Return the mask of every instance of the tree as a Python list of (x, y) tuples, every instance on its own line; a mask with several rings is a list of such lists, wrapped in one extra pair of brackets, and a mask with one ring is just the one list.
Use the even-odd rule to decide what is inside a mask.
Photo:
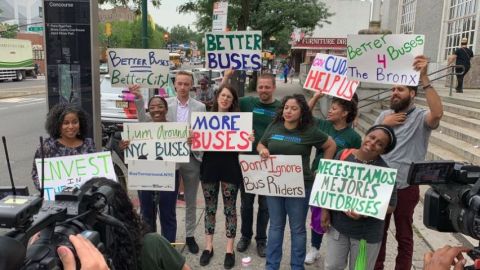
[(170, 31), (170, 41), (174, 43), (181, 44), (187, 42), (189, 42), (194, 35), (193, 31), (186, 27), (181, 25), (176, 25), (175, 27), (174, 25)]
[[(15, 38), (19, 29), (17, 24), (13, 25), (12, 25), (5, 23), (0, 23), (0, 37), (5, 38)], [(4, 13), (2, 12), (4, 11), (0, 9), (0, 14)]]

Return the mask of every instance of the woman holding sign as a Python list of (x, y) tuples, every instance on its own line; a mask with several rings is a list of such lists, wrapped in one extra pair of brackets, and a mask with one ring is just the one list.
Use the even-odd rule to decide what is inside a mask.
[(291, 269), (304, 269), (304, 263), (306, 252), (306, 230), (305, 226), (310, 192), (315, 177), (310, 167), (310, 154), (313, 147), (323, 150), (325, 158), (333, 158), (336, 148), (335, 141), (315, 126), (313, 116), (303, 95), (296, 94), (284, 98), (279, 111), (273, 121), (266, 130), (258, 145), (257, 150), (262, 158), (266, 159), (271, 155), (301, 155), (302, 159), (305, 194), (305, 198), (267, 196), (267, 202), (270, 219), (270, 225), (268, 235), (266, 269), (279, 269), (282, 256), (282, 249), (286, 219), (288, 215), (291, 232)]
[[(224, 264), (224, 269), (231, 269), (235, 265), (234, 242), (236, 234), (237, 223), (236, 202), (239, 186), (242, 182), (242, 175), (239, 163), (238, 152), (204, 152), (204, 154), (200, 169), (200, 179), (205, 201), (205, 232), (206, 246), (200, 258), (200, 265), (205, 266), (209, 264), (210, 260), (214, 253), (213, 248), (213, 237), (215, 229), (217, 207), (219, 190), (220, 189), (223, 197), (225, 220), (227, 243)], [(212, 112), (239, 112), (239, 102), (236, 90), (231, 85), (223, 84), (216, 93), (212, 109)], [(249, 140), (253, 141), (253, 135)]]
[[(178, 189), (178, 175), (176, 172), (175, 191), (147, 191), (143, 190), (138, 192), (142, 217), (149, 226), (152, 233), (157, 231), (156, 219), (158, 210), (161, 228), (161, 234), (168, 240), (173, 243), (176, 239), (177, 224), (176, 215), (176, 201)], [(167, 122), (166, 116), (168, 111), (168, 106), (166, 100), (162, 97), (158, 96), (154, 96), (149, 99), (147, 105), (149, 115), (146, 114), (144, 107), (144, 101), (138, 84), (133, 86), (129, 87), (129, 91), (135, 96), (135, 103), (137, 111), (137, 116), (140, 122)], [(120, 148), (125, 149), (128, 145), (128, 141), (122, 141), (120, 147)]]
[[(47, 158), (67, 156), (84, 154), (97, 152), (96, 151), (93, 140), (90, 138), (86, 138), (88, 129), (87, 114), (80, 108), (72, 104), (63, 103), (55, 105), (49, 112), (46, 119), (45, 128), (50, 137), (43, 142), (43, 149), (44, 157)], [(31, 173), (33, 181), (37, 190), (41, 190), (35, 159), (41, 158), (40, 146), (35, 152), (32, 171)]]
[[(325, 235), (327, 248), (327, 252), (325, 260), (325, 269), (330, 270), (343, 270), (349, 262), (349, 270), (358, 269), (373, 270), (375, 265), (376, 259), (381, 246), (383, 235), (384, 220), (358, 214), (351, 210), (345, 212), (322, 209), (322, 227), (328, 231)], [(396, 137), (393, 129), (385, 125), (374, 125), (367, 132), (360, 148), (358, 149), (345, 149), (337, 154), (337, 159), (353, 162), (383, 167), (389, 167), (386, 163), (380, 156), (389, 152), (395, 148), (396, 144)], [(393, 186), (393, 191), (391, 196), (387, 213), (392, 213), (396, 205), (396, 188)]]

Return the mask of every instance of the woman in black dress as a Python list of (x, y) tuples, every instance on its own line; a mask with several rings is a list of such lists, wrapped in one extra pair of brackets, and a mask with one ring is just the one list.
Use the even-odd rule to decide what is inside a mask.
[[(235, 257), (233, 249), (237, 225), (236, 200), (239, 186), (242, 182), (242, 173), (239, 165), (238, 152), (205, 152), (200, 169), (200, 178), (206, 206), (205, 221), (206, 245), (200, 259), (200, 265), (204, 266), (209, 264), (210, 260), (214, 253), (213, 248), (213, 238), (216, 220), (215, 219), (217, 208), (219, 189), (223, 195), (224, 211), (226, 218), (226, 231), (227, 243), (224, 264), (225, 269), (231, 269), (235, 264)], [(231, 85), (222, 85), (217, 92), (215, 96), (212, 112), (239, 112), (239, 107), (238, 95), (236, 91)]]

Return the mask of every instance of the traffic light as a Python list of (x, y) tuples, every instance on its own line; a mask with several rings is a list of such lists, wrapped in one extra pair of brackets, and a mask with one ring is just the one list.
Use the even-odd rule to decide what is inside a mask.
[(105, 22), (105, 34), (107, 37), (111, 36), (112, 31), (110, 30), (112, 30), (111, 27), (111, 23), (107, 22), (106, 24)]

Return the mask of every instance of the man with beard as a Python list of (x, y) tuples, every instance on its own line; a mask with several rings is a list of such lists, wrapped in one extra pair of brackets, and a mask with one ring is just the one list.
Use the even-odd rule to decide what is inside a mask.
[[(398, 85), (393, 86), (390, 101), (390, 110), (383, 111), (376, 120), (375, 124), (384, 124), (393, 128), (397, 137), (397, 144), (395, 149), (382, 157), (390, 167), (398, 169), (397, 176), (398, 200), (397, 207), (393, 213), (396, 231), (396, 238), (398, 245), (395, 270), (411, 269), (413, 250), (413, 235), (412, 226), (414, 209), (419, 200), (419, 187), (407, 185), (407, 178), (411, 162), (424, 161), (426, 154), (430, 135), (432, 130), (437, 128), (443, 115), (443, 108), (441, 100), (438, 94), (431, 84), (427, 74), (428, 62), (426, 56), (417, 56), (414, 61), (413, 66), (415, 70), (420, 71), (420, 86), (424, 90), (429, 109), (416, 108), (414, 102), (418, 87)], [(375, 270), (383, 269), (383, 265), (385, 258), (385, 246), (387, 238), (387, 232), (392, 214), (387, 214), (385, 218), (385, 229), (382, 246), (377, 259)]]
[[(274, 74), (264, 73), (258, 76), (256, 90), (258, 97), (252, 96), (248, 96), (240, 98), (240, 110), (243, 112), (253, 112), (253, 125), (255, 140), (250, 154), (258, 154), (256, 150), (257, 145), (267, 127), (272, 121), (275, 116), (277, 108), (282, 104), (273, 97), (276, 87)], [(246, 193), (242, 183), (241, 190), (241, 217), (242, 221), (241, 230), (242, 235), (240, 240), (237, 245), (237, 251), (242, 252), (246, 251), (250, 244), (253, 233), (253, 206), (256, 194)], [(260, 257), (266, 257), (267, 227), (269, 219), (267, 204), (265, 196), (259, 194), (258, 199), (258, 209), (256, 227), (256, 236), (257, 252)], [(225, 72), (224, 81), (228, 79), (234, 71), (232, 69)]]

